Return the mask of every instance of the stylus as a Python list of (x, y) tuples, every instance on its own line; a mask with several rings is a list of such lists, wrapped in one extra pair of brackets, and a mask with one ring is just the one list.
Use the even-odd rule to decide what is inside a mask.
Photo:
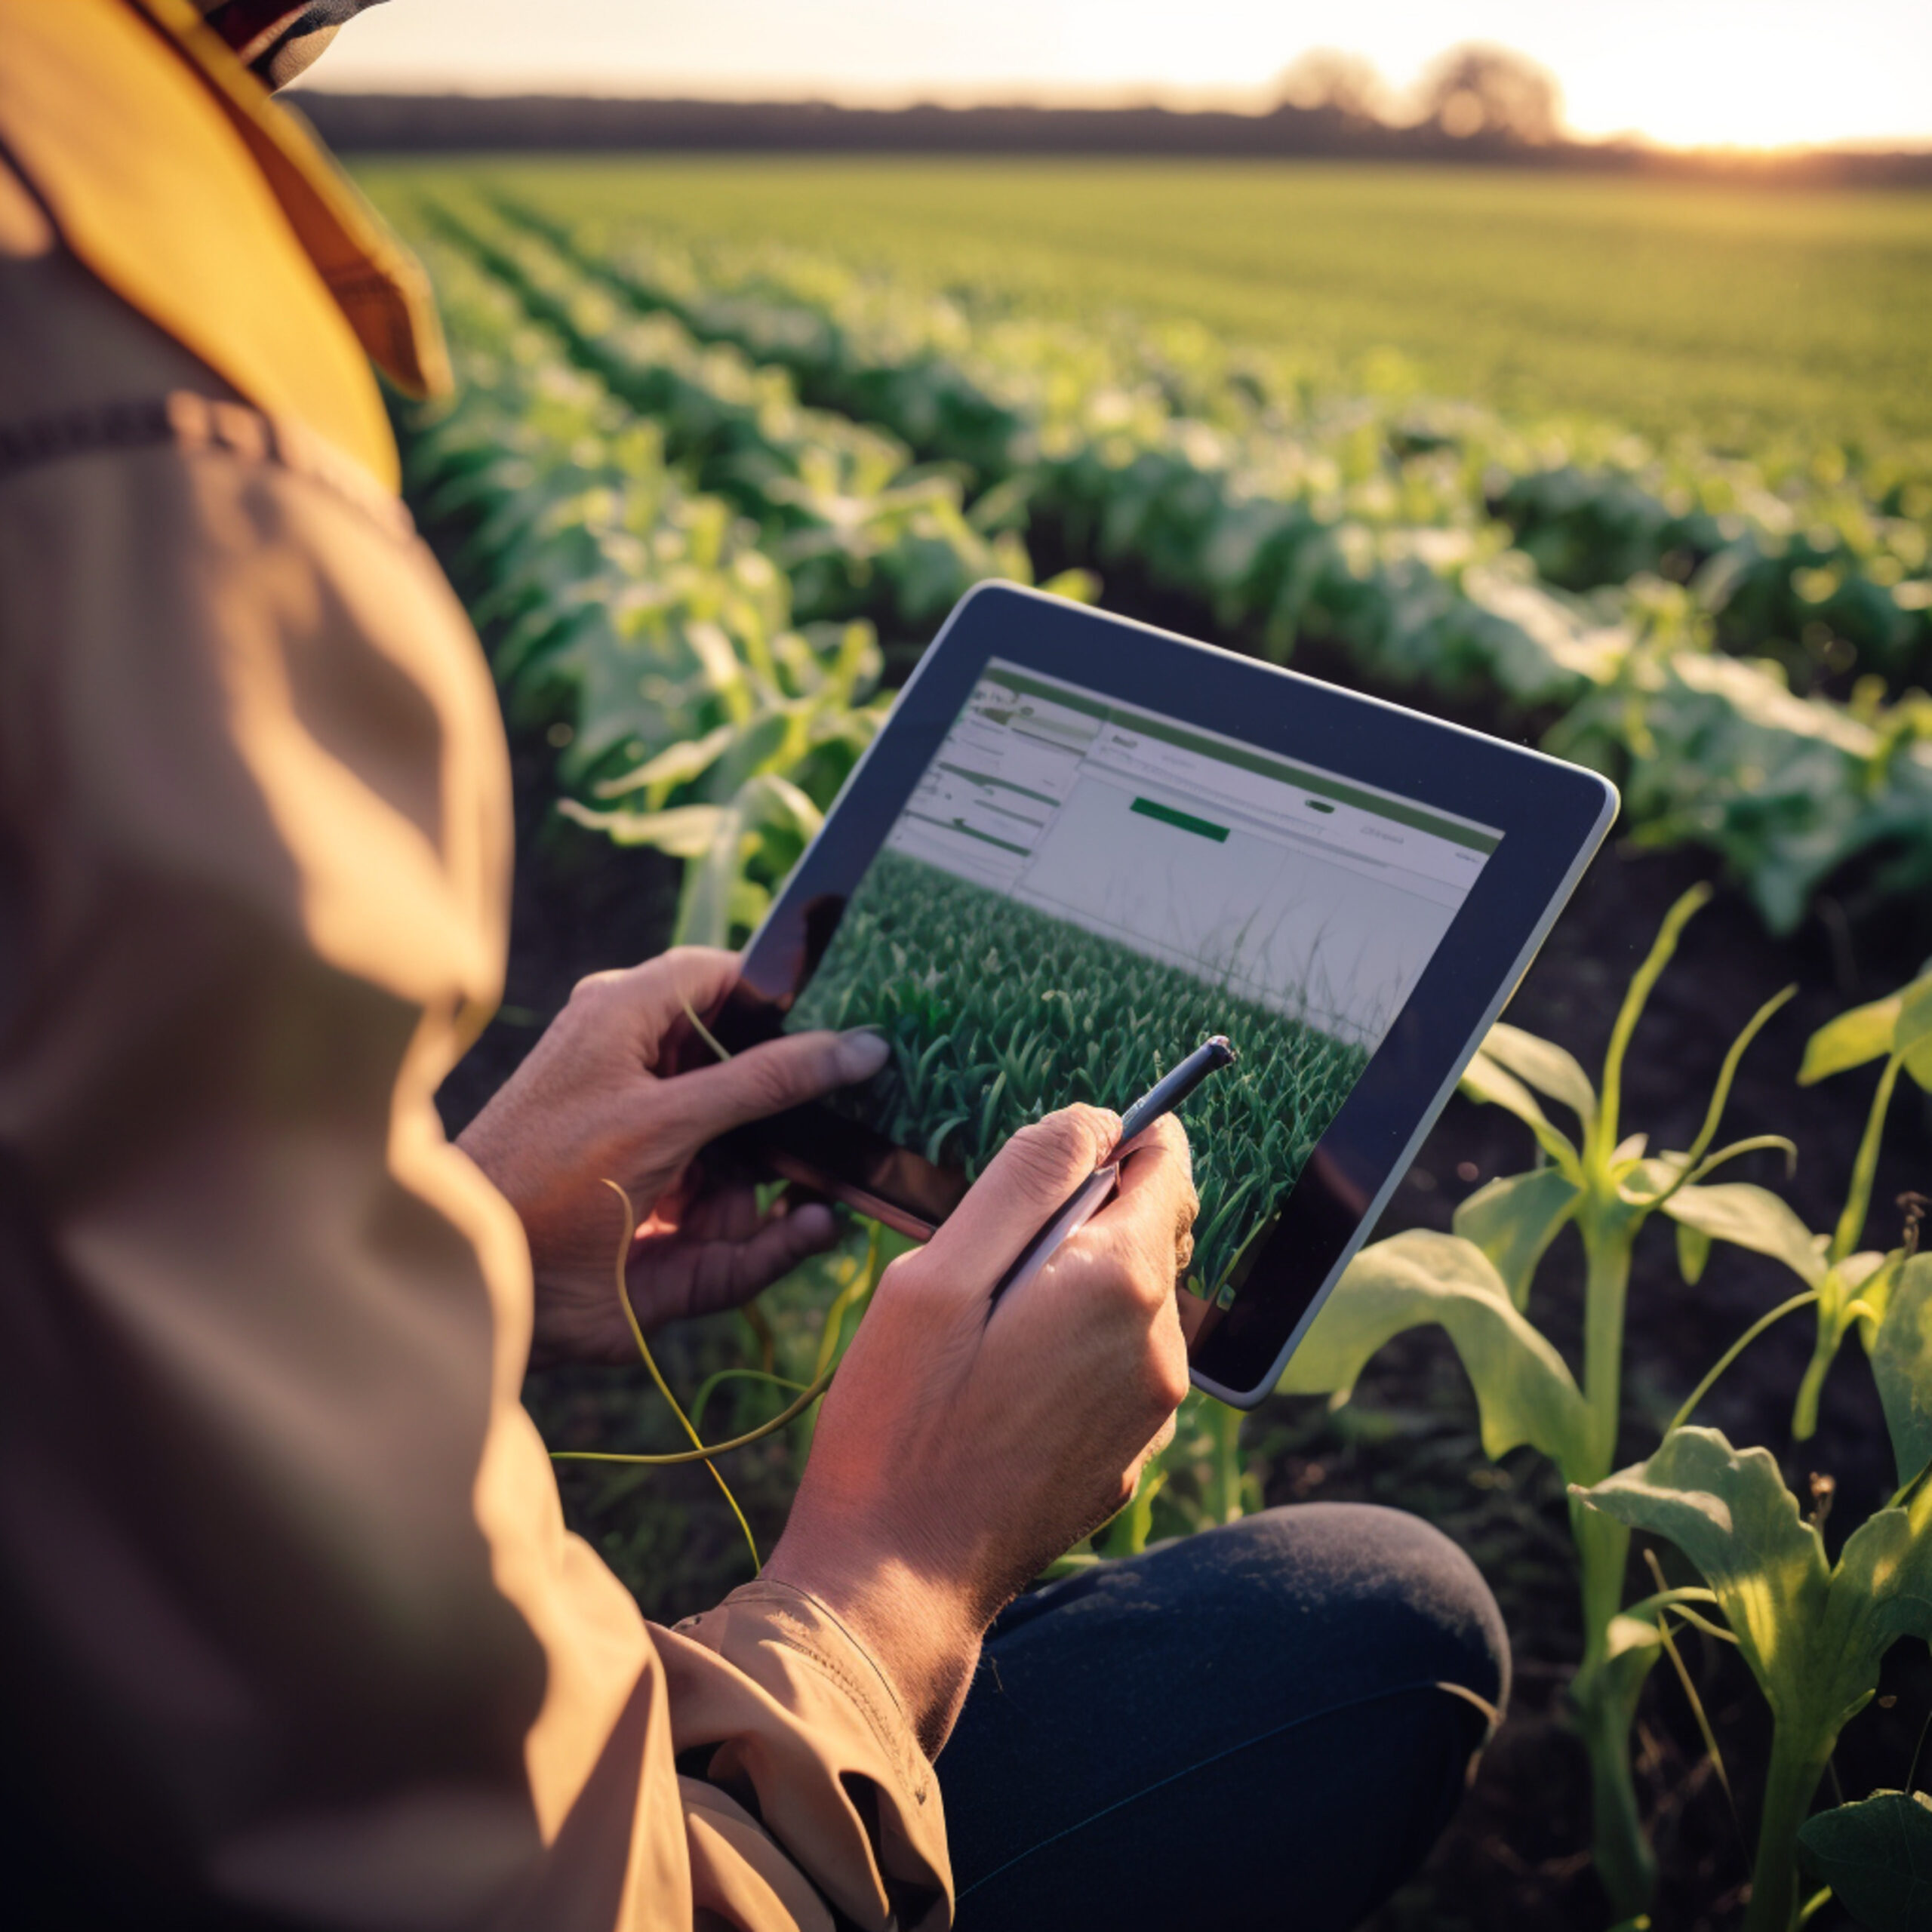
[(1212, 1073), (1235, 1062), (1238, 1056), (1226, 1035), (1212, 1035), (1129, 1106), (1122, 1116), (1119, 1146), (1125, 1146), (1158, 1119), (1180, 1106)]
[[(1031, 1240), (992, 1291), (990, 1303), (1037, 1277), (1060, 1247), (1108, 1201), (1118, 1183), (1118, 1161), (1109, 1159), (1085, 1180)], [(1124, 1147), (1164, 1115), (1179, 1106), (1209, 1075), (1235, 1062), (1237, 1053), (1226, 1035), (1214, 1035), (1126, 1109), (1115, 1149)]]

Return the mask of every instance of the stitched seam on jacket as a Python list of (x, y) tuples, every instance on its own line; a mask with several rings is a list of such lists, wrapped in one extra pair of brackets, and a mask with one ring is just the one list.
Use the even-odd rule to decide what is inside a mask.
[(873, 1675), (875, 1691), (881, 1693), (907, 1733), (911, 1732), (911, 1723), (891, 1683), (866, 1647), (830, 1608), (813, 1595), (793, 1585), (760, 1580), (734, 1590), (725, 1603), (734, 1601), (802, 1604), (836, 1629)]
[(1074, 1835), (1103, 1818), (1177, 1782), (1242, 1752), (1323, 1719), (1420, 1690), (1445, 1691), (1441, 1680), (1417, 1680), (1362, 1697), (1352, 1698), (1309, 1712), (1212, 1753), (1099, 1809), (1010, 1857), (958, 1892), (959, 1900), (1044, 1849)]
[(891, 1706), (900, 1721), (898, 1733), (881, 1718), (872, 1691), (842, 1664), (810, 1641), (807, 1631), (789, 1619), (777, 1621), (768, 1628), (771, 1638), (814, 1663), (846, 1694), (864, 1718), (888, 1761), (891, 1764), (906, 1795), (922, 1807), (926, 1801), (926, 1780), (931, 1771), (921, 1753), (918, 1772), (907, 1758), (906, 1746), (912, 1727), (896, 1697), (871, 1657), (826, 1607), (793, 1586), (760, 1583), (736, 1590), (726, 1601), (761, 1601), (783, 1607), (789, 1600), (804, 1605), (825, 1618), (846, 1638), (879, 1680)]
[(245, 461), (266, 463), (321, 485), (401, 542), (413, 540), (415, 528), (405, 506), (352, 459), (301, 425), (278, 420), (243, 404), (177, 390), (166, 395), (81, 407), (43, 417), (0, 423), (0, 481), (44, 465), (93, 456), (171, 446), (185, 454), (217, 453)]

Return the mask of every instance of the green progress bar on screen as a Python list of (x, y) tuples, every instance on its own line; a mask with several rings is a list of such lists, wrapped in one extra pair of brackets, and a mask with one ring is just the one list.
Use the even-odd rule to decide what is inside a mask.
[(1217, 843), (1225, 842), (1229, 835), (1229, 829), (1148, 798), (1137, 797), (1133, 802), (1131, 811)]

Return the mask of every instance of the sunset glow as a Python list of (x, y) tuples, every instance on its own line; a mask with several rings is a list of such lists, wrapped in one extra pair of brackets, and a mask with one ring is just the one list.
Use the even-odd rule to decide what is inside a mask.
[(1932, 7), (1919, 0), (1629, 0), (1616, 9), (1555, 9), (1533, 0), (1361, 0), (1347, 10), (1245, 0), (391, 0), (345, 33), (315, 78), (331, 88), (831, 98), (891, 104), (913, 100), (1160, 99), (1179, 105), (1264, 106), (1282, 69), (1312, 46), (1337, 46), (1371, 60), (1399, 96), (1446, 47), (1481, 39), (1517, 48), (1553, 71), (1562, 88), (1570, 126), (1586, 137), (1631, 132), (1670, 143), (1772, 146), (1832, 142), (1932, 143)]

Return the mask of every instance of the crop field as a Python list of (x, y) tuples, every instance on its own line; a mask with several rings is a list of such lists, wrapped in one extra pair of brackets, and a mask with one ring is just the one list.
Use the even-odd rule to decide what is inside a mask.
[(872, 1024), (891, 1041), (894, 1059), (863, 1102), (863, 1118), (894, 1140), (975, 1176), (1012, 1131), (1076, 1100), (1121, 1110), (1204, 1038), (1226, 1032), (1242, 1057), (1237, 1066), (1206, 1083), (1180, 1112), (1189, 1133), (1201, 1206), (1191, 1285), (1211, 1296), (1227, 1281), (1247, 1244), (1292, 1185), (1321, 1134), (1367, 1064), (1367, 1053), (1217, 987), (1211, 975), (1191, 974), (902, 854), (880, 853), (848, 905), (824, 960), (787, 1020), (792, 1028)]
[[(1855, 441), (1868, 452), (1932, 436), (1932, 394), (1921, 345), (1932, 337), (1932, 194), (1796, 192), (1514, 172), (1202, 162), (977, 162), (897, 158), (890, 165), (793, 155), (781, 162), (672, 157), (502, 163), (461, 174), (582, 220), (632, 223), (690, 246), (786, 247), (826, 254), (860, 269), (1089, 325), (1115, 312), (1180, 321), (1232, 339), (1285, 349), (1317, 380), (1378, 382), (1473, 399), (1511, 415), (1593, 417), (1665, 441), (1686, 435), (1746, 454)], [(433, 167), (370, 171), (377, 190), (438, 178)]]
[[(1032, 582), (1596, 764), (1623, 787), (1624, 819), (1275, 1395), (1248, 1417), (1193, 1398), (1133, 1503), (1063, 1571), (1282, 1503), (1343, 1497), (1418, 1510), (1470, 1550), (1499, 1595), (1519, 1663), (1515, 1702), (1454, 1832), (1376, 1932), (1505, 1923), (1537, 1932), (1642, 1923), (1751, 1932), (1860, 1924), (1882, 1834), (1926, 1829), (1903, 1789), (1932, 1694), (1932, 1265), (1919, 1240), (1932, 1171), (1932, 196), (1783, 193), (1470, 170), (663, 160), (371, 166), (364, 176), (435, 280), (460, 383), (453, 401), (398, 409), (409, 502), (478, 623), (510, 723), (520, 832), (510, 1000), (443, 1097), (454, 1123), (513, 1064), (577, 976), (675, 939), (735, 944), (758, 922), (946, 611), (983, 578)], [(1216, 1286), (1360, 1056), (1317, 1034), (1094, 959), (1088, 937), (1002, 903), (996, 924), (894, 862), (858, 896), (802, 1017), (890, 1017), (897, 1105), (923, 1145), (975, 1165), (1013, 1124), (1066, 1098), (1123, 1099), (1208, 1029), (1232, 1031), (1246, 1057), (1188, 1113), (1201, 1183), (1198, 1284)], [(665, 1359), (711, 1438), (760, 1422), (838, 1358), (890, 1247), (862, 1227), (751, 1310), (666, 1335)], [(655, 1615), (684, 1615), (746, 1574), (745, 1545), (703, 1469), (567, 1472), (566, 1509)], [(526, 1396), (553, 1447), (664, 1450), (671, 1425), (630, 1377), (552, 1371)], [(754, 1534), (782, 1524), (810, 1419), (728, 1460)], [(914, 986), (901, 969), (906, 921), (932, 928), (955, 983)]]
[[(1863, 862), (1884, 893), (1914, 891), (1932, 871), (1932, 465), (1910, 441), (1745, 458), (1695, 443), (1657, 447), (1614, 425), (1560, 432), (1460, 401), (1315, 388), (1278, 349), (1115, 318), (1099, 328), (1029, 314), (1001, 294), (989, 308), (781, 245), (688, 247), (641, 217), (582, 216), (568, 206), (577, 177), (455, 180), (433, 172), (387, 183), (397, 213), (435, 243), (470, 386), (459, 415), (425, 428), (416, 473), (426, 502), (451, 500), (436, 478), (494, 408), (537, 426), (503, 391), (569, 371), (611, 435), (644, 434), (700, 515), (783, 583), (782, 624), (809, 641), (814, 626), (862, 621), (901, 666), (964, 587), (988, 574), (1026, 579), (1051, 565), (1060, 586), (1143, 610), (1271, 657), (1324, 649), (1380, 688), (1478, 707), (1618, 777), (1638, 837), (1714, 849), (1779, 931), (1847, 863)], [(725, 674), (700, 635), (667, 617), (552, 595), (557, 555), (514, 543), (495, 559), (493, 594), (528, 606), (503, 663), (514, 692), (577, 693), (569, 777), (589, 782), (613, 835), (690, 845), (700, 820), (660, 808), (713, 803), (725, 772), (744, 782), (786, 775), (785, 758), (651, 761), (691, 734), (632, 697), (629, 626), (672, 622), (700, 683)], [(561, 432), (525, 452), (558, 491), (626, 478), (636, 463)], [(706, 874), (713, 934), (741, 867), (721, 851)], [(801, 746), (800, 714), (783, 729), (755, 705), (756, 742)], [(499, 491), (491, 529), (501, 536), (536, 499)], [(634, 485), (598, 499), (619, 519), (638, 513)], [(764, 678), (767, 657), (737, 650), (730, 677)]]

